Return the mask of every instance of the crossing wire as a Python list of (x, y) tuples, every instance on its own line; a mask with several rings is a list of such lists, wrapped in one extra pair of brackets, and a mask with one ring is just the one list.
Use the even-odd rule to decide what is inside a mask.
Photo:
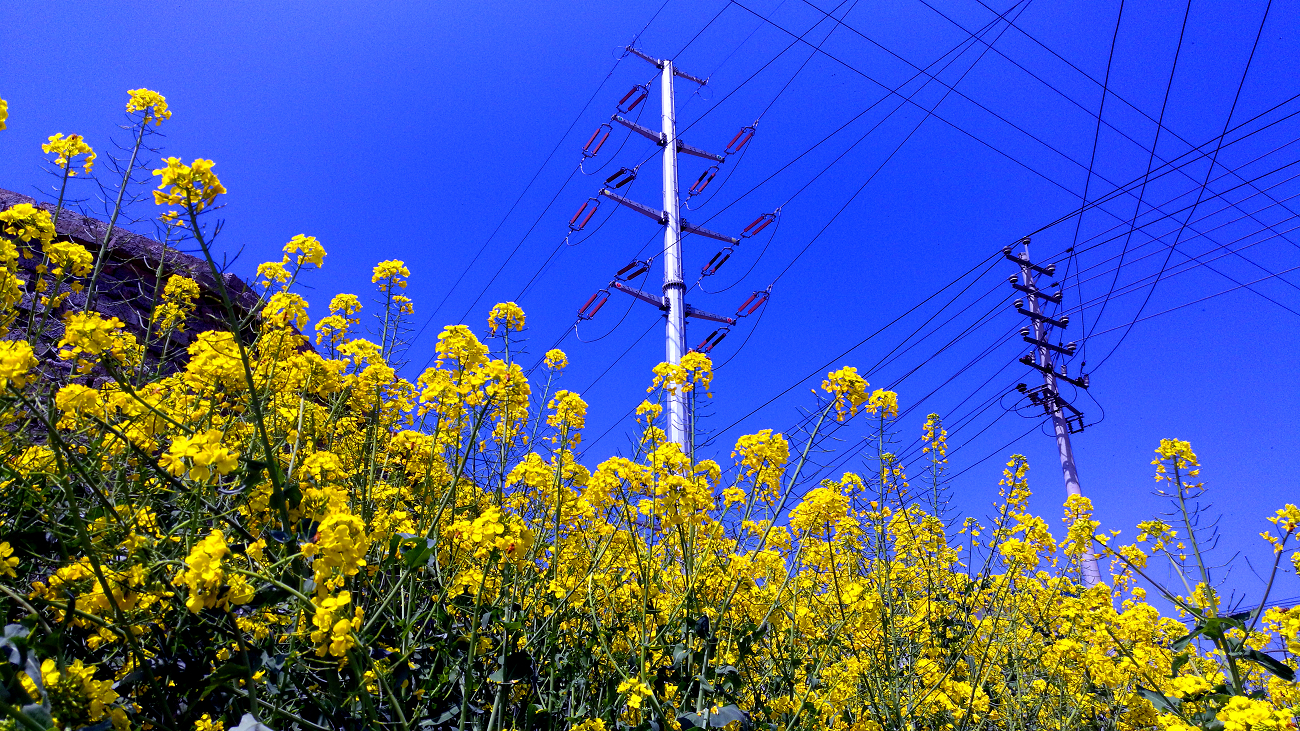
[[(1187, 225), (1200, 203), (1205, 192), (1222, 147), (1222, 136), (1211, 157), (1209, 167), (1187, 218), (1179, 229), (1176, 237), (1161, 268), (1162, 274), (1169, 262)], [(1272, 0), (1269, 0), (1236, 91), (1224, 127), (1224, 134), (1229, 128), (1243, 89), (1271, 8)], [(1159, 281), (1157, 277), (1147, 294), (1133, 321), (1098, 365), (1104, 364), (1122, 344), (1149, 302)], [(1094, 320), (1094, 330), (1096, 326), (1096, 320)]]
[[(1074, 159), (1060, 150), (1020, 127), (1014, 123), (989, 109), (975, 100), (970, 98), (958, 90), (956, 93), (990, 114), (1009, 125), (1018, 131), (1028, 136), (1035, 141), (1043, 145), (1052, 151), (1069, 161), (1074, 163), (1083, 169), (1084, 165), (1082, 163)], [(848, 25), (845, 25), (846, 28), (885, 51), (916, 68), (915, 64), (912, 64), (902, 57), (860, 32)], [(842, 64), (869, 79), (871, 78), (870, 76), (839, 59), (835, 59)], [(1155, 156), (1155, 149), (1158, 144), (1153, 144), (1151, 151), (1151, 159), (1153, 160)], [(1156, 142), (1158, 143), (1158, 139), (1159, 131), (1164, 128), (1162, 124), (1157, 124), (1157, 138)], [(1185, 32), (1187, 17), (1185, 13), (1183, 28)], [(1090, 181), (1092, 167), (1091, 163), (1088, 167), (1090, 172), (1088, 180)], [(1168, 89), (1167, 87), (1165, 99), (1166, 105), (1168, 100)], [(1067, 187), (1057, 183), (1058, 186), (1068, 191)], [(1171, 70), (1170, 85), (1172, 84), (1173, 77), (1173, 73)], [(1149, 159), (1148, 168), (1148, 176), (1150, 171), (1151, 162)], [(1175, 58), (1175, 69), (1178, 56), (1176, 51)], [(993, 44), (985, 42), (986, 46), (992, 47)], [(1112, 182), (1103, 177), (1101, 179), (1109, 183)], [(1080, 197), (1086, 202), (1086, 194)], [(1181, 48), (1181, 34), (1180, 36), (1179, 50)], [(880, 82), (870, 79), (875, 83), (880, 84)], [(806, 3), (812, 5), (806, 0), (802, 0)], [(1162, 110), (1161, 123), (1163, 119), (1163, 112)], [(744, 6), (737, 3), (740, 7), (744, 8)], [(1179, 167), (1178, 172), (1183, 172)], [(831, 58), (836, 58), (828, 54)], [(939, 83), (944, 84), (941, 80)], [(1041, 176), (1046, 179), (1046, 176)], [(934, 78), (931, 74), (932, 80)], [(1023, 166), (1025, 164), (1019, 163)], [(1191, 179), (1189, 175), (1186, 176)], [(1139, 208), (1141, 204), (1139, 201)], [(1015, 16), (1018, 17), (1019, 13)], [(1189, 6), (1190, 9), (1190, 1)], [(1100, 124), (1100, 116), (1099, 121)]]
[[(1087, 202), (1098, 147), (1110, 77), (1125, 1), (1121, 0), (1109, 50), (1105, 74), (1102, 86), (1102, 94), (1097, 114), (1097, 119), (1082, 199), (1083, 204)], [(1072, 254), (1068, 262), (1078, 262), (1074, 250), (1078, 243), (1083, 217), (1082, 212), (1076, 220), (1076, 227), (1069, 250)], [(1083, 298), (1081, 283), (1077, 278), (1081, 272), (1076, 265), (1076, 291), (1081, 303)], [(1086, 351), (1087, 343), (1085, 338), (1080, 346), (1082, 359), (1086, 363)], [(1081, 329), (1087, 333), (1087, 323), (1081, 317)], [(1069, 266), (1067, 262), (1067, 278)]]
[[(802, 383), (808, 379), (810, 377), (812, 377), (811, 373), (809, 376), (806, 376), (798, 382), (789, 388), (782, 392), (772, 399), (769, 399), (769, 401), (761, 405), (756, 409), (750, 412), (750, 413), (733, 423), (728, 425), (719, 431), (719, 435), (723, 432), (735, 425), (741, 421), (742, 421), (755, 413), (760, 409), (764, 407), (769, 404), (777, 398), (787, 393), (800, 383)], [(830, 366), (834, 361), (831, 361), (821, 368), (820, 368), (813, 374), (818, 373), (819, 373), (825, 370), (825, 368)], [(1271, 172), (1267, 174), (1271, 174), (1277, 171), (1269, 171)], [(1234, 290), (1239, 288), (1241, 287), (1235, 287)], [(1231, 290), (1225, 290), (1225, 294), (1226, 292), (1227, 291), (1233, 291)], [(1181, 271), (1187, 271), (1187, 269), (1185, 269)], [(951, 380), (950, 378), (948, 382), (951, 382), (952, 378)], [(1189, 267), (1189, 269), (1192, 268), (1196, 268), (1194, 267)], [(1108, 272), (1104, 272), (1103, 274), (1106, 273), (1110, 273)], [(846, 356), (847, 354), (847, 350), (845, 354)], [(911, 372), (915, 372), (915, 368), (914, 370)], [(1147, 225), (1149, 224), (1143, 224), (1145, 225), (1143, 226)], [(1251, 234), (1249, 235), (1253, 235), (1255, 234)], [(1241, 286), (1245, 286), (1247, 285), (1243, 285)], [(967, 367), (969, 367), (969, 363)], [(1223, 255), (1226, 256), (1226, 255), (1227, 254)], [(1268, 277), (1264, 278), (1267, 279), (1267, 278)], [(906, 341), (907, 340), (903, 341), (906, 342)], [(1287, 166), (1282, 166), (1285, 167)], [(1257, 233), (1259, 232), (1254, 232)], [(839, 356), (842, 357), (844, 356)]]
[[(1163, 126), (1163, 120), (1166, 110), (1181, 51), (1190, 12), (1191, 0), (1188, 0), (1168, 81), (1163, 99), (1155, 135), (1147, 165), (1147, 174), (1149, 177), (1154, 161), (1155, 153)], [(1127, 252), (1138, 214), (1144, 201), (1146, 182), (1144, 181), (1137, 197), (1134, 215), (1134, 225), (1130, 227), (1128, 234), (1124, 242), (1121, 254), (1121, 265), (1123, 261), (1123, 254)], [(1109, 296), (1101, 307), (1093, 323), (1094, 329), (1105, 311)], [(1116, 279), (1112, 281), (1110, 290), (1113, 291), (1118, 280), (1118, 268), (1116, 274)]]
[[(1082, 212), (1093, 209), (1122, 196), (1133, 194), (1130, 188), (1140, 185), (1149, 178), (1155, 180), (1172, 173), (1177, 168), (1191, 164), (1209, 156), (1210, 152), (1204, 152), (1175, 166), (1175, 162), (1221, 140), (1226, 135), (1219, 135), (1208, 140), (1156, 168), (1154, 172), (1164, 170), (1153, 177), (1149, 175), (1139, 176), (1092, 202), (1085, 204), (1026, 234), (1028, 238), (1074, 218)], [(1300, 98), (1300, 92), (1283, 100), (1233, 128), (1228, 132), (1235, 132), (1267, 115), (1284, 107)], [(1300, 114), (1299, 109), (1271, 122), (1236, 139), (1225, 143), (1224, 147), (1232, 146)]]

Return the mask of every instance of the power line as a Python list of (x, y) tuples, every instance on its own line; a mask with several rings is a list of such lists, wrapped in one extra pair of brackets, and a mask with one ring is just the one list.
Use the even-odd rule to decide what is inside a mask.
[[(1095, 163), (1107, 94), (1109, 90), (1109, 82), (1119, 30), (1121, 24), (1125, 0), (1121, 0), (1109, 51), (1104, 79), (1102, 86), (1102, 94), (1097, 114), (1097, 119), (1082, 200), (1086, 204)], [(1076, 227), (1070, 248), (1071, 256), (1069, 261), (1077, 261), (1073, 251), (1077, 245), (1084, 213), (1080, 213), (1076, 222)], [(1081, 302), (1083, 297), (1081, 283), (1078, 278), (1082, 271), (1076, 268), (1076, 290)], [(1086, 337), (1081, 345), (1083, 359), (1086, 363)], [(1081, 330), (1087, 332), (1086, 319), (1081, 324)], [(1067, 263), (1067, 276), (1069, 266)]]
[[(1193, 204), (1187, 218), (1180, 228), (1161, 268), (1161, 274), (1167, 266), (1180, 240), (1182, 235), (1201, 200), (1205, 192), (1222, 146), (1222, 135), (1213, 153), (1204, 180), (1199, 188), (1196, 200)], [(1254, 57), (1271, 7), (1272, 0), (1268, 0), (1267, 5), (1256, 36), (1232, 102), (1224, 127), (1225, 134), (1230, 125)], [(1159, 279), (1158, 275), (1132, 322), (1111, 350), (1098, 365), (1102, 365), (1118, 349), (1140, 317), (1154, 292)], [(1094, 329), (1096, 326), (1096, 321), (1094, 321)], [(1285, 308), (1293, 312), (1290, 308)]]

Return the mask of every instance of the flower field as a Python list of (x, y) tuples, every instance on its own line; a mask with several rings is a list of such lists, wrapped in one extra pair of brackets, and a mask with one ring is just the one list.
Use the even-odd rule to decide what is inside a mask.
[[(335, 295), (308, 338), (308, 305), (296, 285), (327, 258), (320, 241), (301, 234), (257, 271), (261, 295), (256, 312), (242, 313), (217, 275), (227, 326), (172, 346), (194, 309), (200, 287), (180, 274), (166, 278), (143, 340), (92, 308), (100, 254), (56, 236), (54, 211), (24, 204), (0, 212), (0, 326), (14, 328), (24, 296), (33, 302), (24, 333), (60, 326), (58, 358), (74, 365), (72, 382), (54, 382), (27, 339), (0, 339), (0, 611), (0, 709), (5, 729), (544, 729), (583, 731), (692, 728), (884, 730), (981, 729), (1263, 730), (1297, 728), (1300, 606), (1224, 610), (1206, 572), (1193, 502), (1200, 490), (1198, 458), (1186, 442), (1164, 439), (1154, 453), (1154, 475), (1182, 521), (1145, 521), (1132, 536), (1099, 531), (1086, 498), (1071, 498), (1060, 517), (1031, 514), (1026, 460), (1010, 456), (991, 518), (955, 520), (926, 496), (941, 487), (948, 445), (940, 419), (898, 424), (898, 395), (871, 388), (852, 366), (827, 373), (813, 407), (817, 426), (848, 418), (869, 418), (877, 434), (876, 471), (809, 486), (800, 478), (806, 457), (771, 429), (740, 437), (723, 463), (697, 457), (664, 438), (662, 396), (669, 389), (705, 398), (713, 375), (708, 358), (696, 353), (648, 373), (636, 454), (597, 461), (579, 460), (587, 404), (563, 387), (567, 355), (552, 349), (531, 374), (521, 365), (525, 313), (511, 302), (494, 306), (479, 334), (460, 324), (440, 332), (435, 365), (408, 382), (392, 365), (414, 303), (403, 294), (411, 271), (398, 259), (377, 264), (366, 295)], [(214, 211), (227, 193), (209, 160), (165, 158), (150, 179), (126, 169), (120, 187), (151, 191), (170, 242), (201, 250), (216, 274)], [(1286, 504), (1259, 525), (1272, 549), (1271, 576), (1300, 569), (1300, 508)], [(171, 115), (163, 96), (141, 88), (127, 105), (136, 154)], [(63, 178), (90, 173), (94, 150), (76, 134), (52, 136), (46, 151)], [(927, 472), (910, 478), (884, 446), (890, 432), (924, 430)], [(1102, 560), (1104, 583), (1087, 588), (1078, 568), (1089, 553)], [(145, 347), (169, 349), (180, 370), (146, 366)], [(40, 258), (36, 281), (19, 276), (18, 258)], [(1156, 566), (1182, 583), (1164, 589), (1151, 579)], [(1158, 591), (1177, 616), (1164, 616), (1146, 599)]]

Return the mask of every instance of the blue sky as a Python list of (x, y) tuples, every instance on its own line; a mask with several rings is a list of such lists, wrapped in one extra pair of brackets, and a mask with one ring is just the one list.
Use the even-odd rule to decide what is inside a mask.
[[(684, 217), (734, 235), (760, 214), (781, 209), (780, 224), (743, 243), (717, 276), (702, 279), (687, 298), (699, 308), (728, 314), (753, 291), (773, 287), (766, 309), (740, 323), (713, 355), (720, 367), (703, 429), (714, 431), (704, 456), (726, 457), (737, 434), (764, 428), (791, 431), (827, 366), (856, 365), (875, 386), (895, 385), (907, 414), (898, 423), (899, 452), (906, 455), (928, 412), (942, 413), (950, 424), (956, 507), (981, 516), (996, 497), (1001, 462), (1013, 451), (1029, 456), (1037, 510), (1055, 516), (1063, 494), (1054, 441), (1015, 411), (1014, 385), (1037, 382), (1016, 359), (1026, 351), (1001, 249), (1033, 231), (1033, 258), (1059, 263), (1070, 322), (1064, 338), (1083, 343), (1068, 372), (1092, 375), (1088, 393), (1069, 393), (1091, 425), (1074, 440), (1083, 485), (1105, 526), (1126, 529), (1166, 507), (1152, 492), (1151, 454), (1162, 437), (1187, 438), (1202, 457), (1209, 496), (1223, 515), (1221, 555), (1263, 560), (1263, 517), (1300, 495), (1294, 464), (1300, 295), (1300, 266), (1299, 183), (1300, 78), (1294, 72), (1300, 16), (1290, 4), (1262, 2), (1126, 3), (1116, 32), (1119, 4), (1029, 0), (1010, 9), (1011, 28), (976, 0), (906, 0), (870, 4), (849, 0), (630, 0), (620, 3), (99, 3), (51, 18), (46, 4), (8, 2), (0, 35), (0, 96), (10, 102), (9, 129), (0, 135), (0, 186), (30, 193), (50, 182), (40, 171), (39, 143), (49, 134), (78, 132), (106, 153), (129, 88), (145, 86), (166, 94), (176, 115), (163, 126), (165, 154), (211, 158), (229, 193), (221, 245), (245, 276), (296, 233), (316, 235), (331, 254), (310, 283), (316, 317), (335, 291), (366, 293), (372, 264), (393, 257), (408, 261), (420, 333), (408, 349), (411, 375), (428, 358), (439, 326), (462, 321), (479, 328), (492, 302), (517, 298), (527, 312), (534, 355), (560, 339), (573, 364), (562, 382), (590, 402), (588, 461), (627, 447), (625, 413), (639, 401), (664, 347), (656, 311), (615, 293), (596, 319), (572, 332), (575, 310), (629, 261), (662, 247), (657, 224), (607, 201), (588, 228), (564, 246), (567, 220), (614, 169), (645, 163), (628, 196), (659, 207), (659, 162), (653, 144), (618, 128), (600, 155), (578, 170), (581, 146), (631, 86), (652, 80), (656, 69), (617, 50), (643, 30), (637, 45), (711, 81), (703, 91), (678, 80), (679, 128), (689, 144), (719, 152), (740, 128), (762, 118), (745, 156), (733, 156)], [(854, 422), (837, 432), (827, 469), (863, 469), (856, 449), (865, 427)], [(684, 243), (688, 284), (720, 247), (690, 236)], [(1240, 562), (1227, 585), (1253, 598), (1260, 584)], [(702, 159), (681, 158), (683, 189), (708, 166)], [(658, 126), (657, 84), (641, 122)], [(1277, 596), (1300, 596), (1300, 581), (1288, 576)], [(1218, 162), (1187, 226), (1211, 156)], [(713, 326), (692, 322), (688, 340), (702, 341)], [(1228, 143), (1214, 152), (1231, 108)], [(1093, 208), (1077, 218), (1086, 184)], [(658, 269), (640, 286), (658, 291)]]

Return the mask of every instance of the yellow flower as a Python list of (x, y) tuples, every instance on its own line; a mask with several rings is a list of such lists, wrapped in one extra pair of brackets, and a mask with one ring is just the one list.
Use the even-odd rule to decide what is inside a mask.
[[(54, 718), (56, 728), (79, 728), (96, 723), (109, 713), (109, 705), (118, 699), (111, 680), (95, 681), (94, 676), (96, 668), (92, 665), (84, 665), (80, 659), (76, 659), (60, 668), (54, 659), (45, 659), (40, 666), (41, 681), (45, 689), (50, 712)], [(22, 683), (35, 700), (37, 687), (25, 675)]]
[(71, 159), (78, 155), (85, 155), (83, 162), (84, 171), (89, 174), (97, 155), (79, 134), (71, 134), (66, 137), (59, 133), (48, 138), (48, 143), (42, 144), (42, 151), (57, 154), (56, 165), (68, 171), (68, 175), (75, 175), (74, 171), (70, 170)]
[(299, 294), (288, 292), (277, 292), (270, 299), (262, 312), (262, 316), (270, 324), (277, 327), (284, 327), (291, 324), (300, 329), (305, 326), (308, 319), (306, 311), (308, 305), (306, 300)]
[(561, 349), (555, 348), (546, 352), (544, 359), (544, 365), (549, 369), (556, 371), (562, 370), (568, 366), (568, 360), (566, 355)]
[(587, 405), (578, 394), (566, 390), (562, 390), (555, 393), (547, 407), (555, 411), (547, 418), (548, 425), (560, 429), (567, 429), (571, 435), (585, 426), (585, 420)]
[(164, 288), (162, 305), (156, 309), (153, 318), (159, 329), (164, 332), (174, 329), (183, 330), (186, 322), (195, 309), (200, 292), (198, 284), (193, 280), (181, 275), (171, 275)]
[(1295, 715), (1291, 710), (1276, 709), (1266, 701), (1253, 699), (1241, 696), (1233, 696), (1223, 708), (1214, 717), (1223, 722), (1223, 731), (1283, 731), (1294, 728)]
[(16, 388), (24, 385), (27, 381), (30, 371), (38, 365), (31, 345), (26, 341), (0, 341), (0, 391), (6, 390), (11, 386)]
[(166, 100), (161, 94), (147, 89), (128, 90), (130, 97), (126, 109), (127, 114), (137, 111), (145, 111), (143, 123), (147, 124), (152, 120), (156, 127), (163, 120), (170, 119), (171, 115)]
[(226, 189), (211, 170), (214, 164), (211, 160), (197, 159), (190, 165), (186, 165), (178, 158), (170, 157), (163, 160), (167, 167), (154, 170), (152, 175), (162, 177), (158, 189), (154, 191), (155, 202), (159, 205), (176, 205), (190, 207), (196, 213), (211, 205), (218, 195), (226, 193)]
[(297, 265), (300, 267), (306, 264), (312, 264), (318, 267), (323, 266), (323, 259), (326, 255), (326, 251), (315, 237), (300, 234), (294, 236), (283, 248), (286, 255), (298, 254)]
[(372, 282), (381, 284), (381, 289), (386, 291), (391, 289), (395, 286), (399, 288), (405, 288), (407, 284), (405, 278), (410, 276), (410, 271), (401, 260), (385, 260), (375, 266), (372, 272)]
[(507, 330), (522, 331), (525, 323), (525, 315), (522, 309), (514, 302), (497, 303), (491, 308), (488, 319), (489, 332), (493, 335), (497, 334), (499, 328), (503, 327)]
[(857, 373), (857, 369), (851, 366), (847, 366), (835, 371), (830, 372), (821, 385), (822, 390), (833, 395), (834, 399), (833, 404), (836, 411), (837, 420), (843, 420), (846, 407), (849, 412), (849, 417), (855, 415), (859, 407), (870, 399), (865, 391), (869, 384)]
[(682, 357), (680, 364), (660, 363), (653, 370), (654, 378), (651, 386), (646, 392), (651, 392), (662, 386), (665, 390), (675, 393), (690, 393), (699, 385), (707, 392), (713, 379), (712, 365), (708, 356), (697, 352), (691, 352)]
[(644, 698), (651, 696), (653, 692), (649, 686), (635, 678), (629, 678), (621, 683), (617, 688), (617, 692), (621, 694), (627, 693), (627, 705), (633, 709), (640, 709)]
[(49, 263), (54, 266), (49, 272), (56, 277), (62, 276), (65, 272), (77, 277), (86, 276), (93, 270), (93, 257), (85, 247), (72, 241), (52, 241), (43, 245), (43, 250), (49, 258)]
[(6, 129), (6, 122), (8, 118), (8, 102), (0, 97), (0, 130)]
[(158, 463), (172, 474), (179, 477), (188, 473), (190, 479), (200, 482), (206, 482), (211, 478), (214, 472), (223, 475), (228, 474), (238, 466), (238, 453), (232, 451), (223, 445), (221, 431), (212, 429), (192, 437), (177, 436), (173, 440), (170, 448)]
[(45, 210), (26, 203), (20, 203), (0, 212), (0, 232), (17, 237), (25, 243), (36, 239), (44, 245), (50, 243), (55, 238), (55, 229), (49, 213)]
[(107, 357), (120, 364), (133, 365), (143, 353), (133, 335), (124, 330), (124, 324), (114, 316), (106, 320), (96, 312), (70, 312), (66, 318), (64, 335), (59, 343), (60, 349), (59, 358), (66, 360), (76, 359), (78, 373), (89, 373), (98, 357)]
[(16, 577), (16, 568), (19, 564), (19, 559), (13, 556), (13, 549), (8, 542), (0, 542), (0, 574), (6, 575), (12, 577)]
[(194, 614), (205, 608), (225, 609), (231, 604), (241, 605), (251, 602), (255, 593), (242, 574), (229, 573), (224, 570), (224, 563), (232, 554), (221, 531), (213, 529), (210, 534), (193, 547), (185, 563), (186, 569), (173, 579), (173, 585), (187, 587), (190, 593), (185, 606)]
[(224, 726), (219, 719), (214, 721), (206, 712), (202, 717), (195, 722), (194, 727), (194, 731), (224, 731)]
[(898, 410), (897, 393), (890, 391), (886, 391), (882, 389), (876, 389), (872, 394), (868, 402), (867, 408), (867, 412), (871, 414), (875, 414), (879, 413), (882, 418), (896, 418), (898, 414)]

